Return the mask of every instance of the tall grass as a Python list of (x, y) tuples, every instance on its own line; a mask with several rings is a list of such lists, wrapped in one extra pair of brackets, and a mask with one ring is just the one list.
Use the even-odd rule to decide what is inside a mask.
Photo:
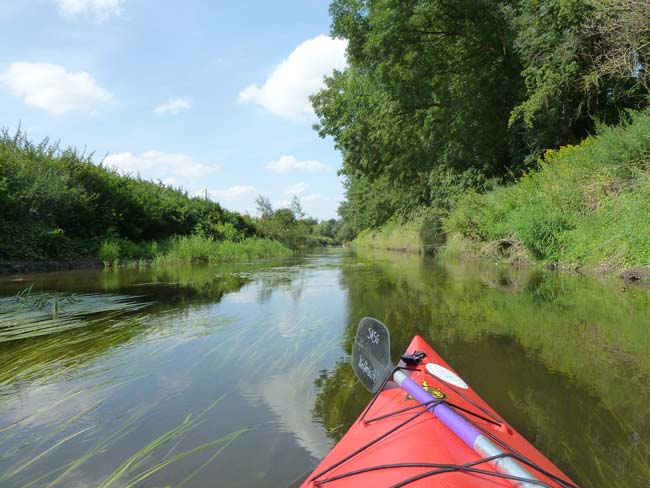
[(604, 264), (619, 267), (650, 264), (650, 226), (647, 221), (650, 208), (650, 112), (636, 113), (632, 122), (624, 126), (601, 129), (598, 135), (587, 139), (577, 146), (567, 146), (555, 151), (547, 151), (537, 170), (525, 175), (513, 185), (498, 188), (485, 194), (471, 193), (461, 199), (444, 224), (446, 231), (474, 241), (486, 242), (512, 236), (522, 242), (536, 259), (593, 266)]
[(111, 266), (119, 264), (120, 258), (120, 251), (119, 244), (115, 241), (104, 241), (101, 245), (98, 254), (99, 259), (103, 262), (105, 266)]
[(262, 238), (249, 238), (239, 242), (227, 241), (218, 241), (211, 238), (198, 235), (172, 237), (165, 253), (155, 257), (156, 263), (201, 262), (240, 262), (276, 256), (290, 255), (291, 251), (279, 242)]
[(164, 252), (168, 245), (168, 241), (133, 242), (126, 239), (110, 239), (104, 241), (99, 248), (98, 255), (99, 259), (103, 262), (106, 267), (115, 266), (125, 263), (140, 260), (152, 259)]

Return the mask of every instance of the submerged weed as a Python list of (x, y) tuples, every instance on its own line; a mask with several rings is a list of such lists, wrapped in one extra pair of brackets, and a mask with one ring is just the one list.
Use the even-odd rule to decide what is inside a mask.
[(149, 306), (150, 302), (142, 302), (139, 297), (101, 294), (57, 294), (42, 292), (32, 292), (31, 287), (14, 297), (0, 298), (0, 343), (15, 340), (42, 336), (77, 328), (86, 327), (105, 322), (110, 318), (114, 319), (127, 312), (133, 312)]

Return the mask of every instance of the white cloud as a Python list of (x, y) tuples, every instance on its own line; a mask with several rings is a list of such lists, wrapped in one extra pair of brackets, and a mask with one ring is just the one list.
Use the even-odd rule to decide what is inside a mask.
[(58, 115), (73, 111), (79, 111), (92, 112), (98, 105), (111, 102), (113, 98), (112, 94), (102, 87), (87, 73), (82, 71), (74, 72), (67, 71), (64, 67), (55, 64), (35, 62), (14, 62), (4, 73), (0, 74), (0, 84), (6, 85), (15, 95), (23, 98), (26, 104), (32, 106), (43, 109), (53, 114)]
[(306, 202), (317, 201), (321, 200), (324, 198), (320, 195), (322, 194), (314, 193), (312, 194), (310, 194), (303, 197), (302, 200)]
[(176, 178), (170, 177), (168, 177), (161, 180), (164, 185), (167, 186), (177, 187), (178, 185), (178, 181)]
[(256, 207), (255, 197), (258, 193), (257, 187), (249, 185), (236, 185), (223, 189), (218, 189), (204, 188), (197, 192), (197, 196), (204, 196), (207, 189), (208, 197), (212, 200), (218, 202), (225, 207), (242, 213), (246, 213), (250, 215), (254, 215)]
[(202, 178), (219, 169), (219, 165), (208, 165), (196, 161), (189, 155), (156, 151), (146, 151), (139, 155), (128, 152), (108, 155), (103, 162), (104, 166), (113, 168), (123, 173), (135, 176), (139, 174), (143, 178), (155, 181), (159, 180), (166, 184), (176, 185), (193, 186)]
[(122, 6), (125, 0), (55, 0), (58, 6), (59, 12), (63, 15), (70, 18), (85, 15), (89, 15), (93, 16), (99, 20), (104, 20), (115, 15), (120, 15), (122, 11)]
[(271, 162), (266, 165), (267, 170), (279, 173), (287, 173), (293, 171), (303, 171), (313, 172), (325, 170), (326, 166), (322, 162), (315, 160), (298, 161), (294, 156), (287, 155), (283, 155), (276, 161)]
[(211, 198), (218, 200), (222, 200), (231, 201), (240, 199), (251, 195), (257, 193), (257, 189), (253, 186), (247, 185), (235, 185), (226, 189), (212, 190), (208, 189), (208, 193)]
[(323, 85), (323, 78), (334, 70), (343, 70), (346, 65), (346, 55), (347, 41), (331, 38), (323, 34), (300, 44), (280, 65), (275, 68), (266, 81), (261, 87), (255, 84), (250, 85), (241, 91), (239, 95), (239, 102), (255, 102), (273, 114), (298, 120), (304, 120), (313, 116), (313, 110), (308, 98), (312, 94), (316, 93)]
[(285, 191), (286, 194), (293, 194), (295, 195), (300, 194), (305, 192), (308, 186), (305, 182), (299, 182), (295, 184), (288, 187)]
[(291, 203), (291, 201), (289, 200), (282, 200), (278, 201), (272, 203), (273, 207), (277, 209), (278, 208), (286, 208), (290, 207)]
[(189, 109), (191, 108), (191, 101), (186, 98), (175, 98), (173, 99), (168, 99), (165, 103), (155, 107), (154, 112), (158, 114), (166, 114), (168, 113), (174, 115), (178, 113), (182, 110)]

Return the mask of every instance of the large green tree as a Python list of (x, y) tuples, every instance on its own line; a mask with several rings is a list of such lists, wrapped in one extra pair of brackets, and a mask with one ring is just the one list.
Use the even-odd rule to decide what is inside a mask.
[[(579, 141), (591, 132), (597, 122), (616, 123), (625, 109), (647, 106), (647, 87), (645, 62), (649, 38), (645, 22), (648, 17), (648, 0), (335, 0), (331, 1), (332, 35), (348, 40), (348, 68), (327, 78), (323, 89), (311, 98), (320, 123), (315, 126), (321, 136), (332, 136), (343, 157), (342, 173), (347, 179), (347, 201), (341, 208), (341, 216), (357, 230), (365, 225), (378, 226), (392, 215), (423, 205), (445, 206), (453, 202), (449, 192), (484, 186), (487, 179), (511, 179), (535, 163), (545, 149)], [(620, 45), (616, 36), (623, 30), (627, 39)], [(603, 59), (612, 61), (604, 70)], [(378, 209), (377, 201), (383, 199), (383, 207)]]
[(496, 0), (478, 0), (424, 2), (420, 0), (389, 0), (379, 1), (333, 0), (331, 8), (334, 35), (349, 40), (348, 68), (327, 79), (325, 88), (312, 99), (320, 121), (317, 128), (322, 136), (331, 135), (344, 156), (344, 174), (351, 175), (360, 172), (372, 178), (381, 174), (389, 176), (395, 183), (408, 186), (424, 181), (432, 167), (442, 165), (461, 171), (477, 167), (489, 175), (503, 175), (516, 148), (503, 142), (508, 139), (508, 121), (512, 107), (523, 88), (507, 22)]
[(344, 219), (355, 216), (353, 227), (358, 230), (365, 225), (380, 225), (395, 212), (404, 212), (433, 202), (442, 183), (438, 176), (451, 173), (463, 180), (474, 180), (479, 177), (501, 177), (512, 170), (512, 162), (521, 160), (522, 149), (511, 135), (508, 122), (512, 108), (525, 88), (520, 76), (507, 19), (496, 0), (475, 0), (426, 2), (419, 0), (389, 0), (379, 1), (335, 0), (331, 6), (334, 35), (348, 40), (348, 68), (326, 79), (325, 88), (313, 97), (312, 101), (320, 122), (316, 127), (322, 137), (332, 136), (343, 155), (342, 173), (348, 178), (347, 191), (348, 203), (341, 208)]

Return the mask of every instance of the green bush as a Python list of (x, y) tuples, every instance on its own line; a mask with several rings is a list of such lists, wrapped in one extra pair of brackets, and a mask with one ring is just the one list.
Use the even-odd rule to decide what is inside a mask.
[(34, 145), (20, 130), (14, 137), (2, 130), (0, 139), (0, 259), (38, 259), (67, 258), (96, 255), (104, 242), (118, 239), (121, 243), (120, 256), (128, 257), (152, 254), (151, 250), (139, 248), (139, 243), (163, 240), (174, 235), (188, 235), (200, 223), (206, 230), (206, 234), (216, 238), (238, 240), (255, 235), (257, 231), (251, 219), (223, 209), (219, 204), (202, 198), (190, 197), (183, 191), (158, 183), (121, 175), (112, 169), (93, 163), (91, 157), (69, 149), (63, 150), (47, 141)]

